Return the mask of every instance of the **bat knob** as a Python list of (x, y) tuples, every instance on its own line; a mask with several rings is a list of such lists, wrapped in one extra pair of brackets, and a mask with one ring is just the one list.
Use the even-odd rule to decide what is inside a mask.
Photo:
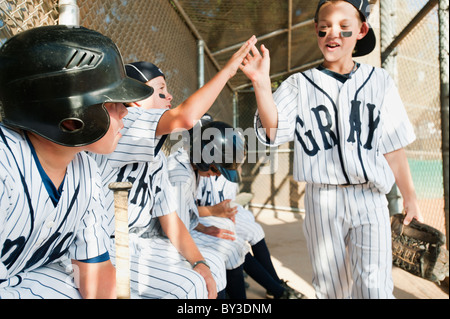
[(108, 185), (109, 189), (118, 191), (125, 190), (130, 190), (132, 187), (132, 183), (130, 182), (113, 182)]

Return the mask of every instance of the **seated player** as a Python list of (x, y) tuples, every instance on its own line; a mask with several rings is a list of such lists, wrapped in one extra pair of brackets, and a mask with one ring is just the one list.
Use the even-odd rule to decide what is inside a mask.
[[(236, 235), (242, 238), (251, 245), (252, 253), (248, 253), (245, 258), (244, 269), (253, 279), (267, 289), (266, 297), (278, 299), (302, 299), (306, 297), (301, 293), (288, 286), (286, 281), (279, 278), (271, 260), (271, 256), (265, 241), (265, 233), (261, 226), (256, 222), (252, 212), (244, 208), (243, 206), (236, 203), (232, 206), (230, 205), (236, 197), (239, 190), (239, 174), (234, 178), (226, 178), (222, 175), (202, 176), (199, 178), (197, 198), (198, 209), (201, 223), (207, 223), (208, 219), (220, 220), (220, 218), (230, 219), (235, 223)], [(202, 123), (207, 123), (213, 121), (212, 115), (206, 114), (202, 118)]]
[[(189, 132), (189, 138), (185, 139), (186, 145), (169, 156), (168, 160), (170, 181), (176, 190), (177, 201), (180, 205), (177, 213), (191, 232), (192, 236), (200, 249), (211, 249), (224, 255), (227, 269), (227, 286), (226, 291), (229, 298), (234, 299), (246, 299), (245, 284), (243, 274), (243, 263), (250, 248), (247, 242), (235, 235), (235, 225), (231, 220), (222, 218), (215, 220), (211, 219), (203, 223), (199, 223), (199, 215), (196, 203), (197, 185), (199, 177), (214, 174), (218, 175), (223, 174), (228, 178), (233, 178), (237, 174), (236, 170), (244, 162), (246, 151), (245, 141), (242, 135), (236, 132), (227, 124), (218, 121), (207, 123), (204, 127), (200, 123)], [(201, 136), (205, 137), (204, 132), (216, 134), (201, 140)], [(213, 152), (212, 156), (202, 156), (206, 150)]]
[(6, 41), (0, 50), (0, 161), (0, 298), (44, 298), (48, 299), (77, 298), (116, 298), (115, 271), (108, 254), (109, 239), (101, 224), (105, 211), (101, 180), (96, 164), (84, 151), (106, 154), (113, 151), (119, 139), (122, 120), (128, 111), (122, 103), (145, 99), (154, 91), (142, 84), (126, 77), (121, 56), (115, 44), (108, 38), (97, 32), (83, 28), (73, 28), (61, 25), (39, 27), (24, 31)]

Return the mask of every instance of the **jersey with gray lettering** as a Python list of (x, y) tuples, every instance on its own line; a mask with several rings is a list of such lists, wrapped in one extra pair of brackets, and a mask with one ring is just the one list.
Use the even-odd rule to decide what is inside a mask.
[[(193, 238), (200, 250), (209, 247), (216, 251), (223, 256), (226, 264), (226, 269), (234, 269), (240, 266), (244, 262), (245, 256), (250, 250), (249, 244), (237, 235), (234, 241), (219, 238), (205, 234), (195, 230), (199, 222), (199, 215), (196, 202), (197, 190), (197, 181), (196, 174), (193, 169), (187, 153), (184, 149), (180, 148), (178, 151), (170, 155), (168, 159), (169, 174), (169, 178), (172, 184), (175, 188), (175, 192), (179, 206), (177, 212), (182, 220), (190, 231)], [(215, 226), (222, 229), (226, 229), (236, 233), (235, 225), (232, 221), (228, 219), (212, 217), (209, 223), (201, 223), (207, 226)]]
[[(51, 286), (56, 280), (49, 279), (50, 273), (45, 274), (44, 268), (61, 260), (73, 259), (82, 261), (91, 260), (103, 256), (104, 261), (109, 259), (107, 252), (109, 240), (101, 222), (104, 215), (104, 200), (100, 176), (94, 161), (84, 153), (78, 153), (68, 166), (62, 186), (60, 200), (52, 201), (43, 179), (48, 177), (39, 170), (40, 164), (32, 146), (25, 133), (12, 130), (0, 124), (0, 189), (0, 295), (11, 296), (15, 298), (45, 298), (50, 296), (56, 298), (75, 297), (80, 296), (73, 286), (69, 288), (59, 282), (60, 286)], [(57, 292), (68, 288), (72, 292), (57, 294)], [(33, 280), (33, 288), (28, 287)], [(30, 274), (39, 275), (39, 279)], [(69, 279), (69, 273), (64, 275)], [(28, 289), (22, 289), (25, 285)]]
[[(238, 184), (229, 181), (222, 175), (218, 176), (200, 177), (197, 196), (197, 202), (198, 206), (213, 206), (220, 203), (225, 200), (228, 199), (234, 200), (239, 190)], [(263, 239), (264, 239), (265, 235), (264, 231), (260, 224), (257, 223), (252, 212), (246, 209), (241, 205), (237, 206), (238, 211), (235, 217), (235, 222), (236, 232), (238, 236), (249, 242), (249, 244), (253, 246)], [(199, 222), (201, 222), (210, 217), (201, 217)]]
[[(294, 176), (297, 181), (305, 181), (309, 183), (339, 185), (372, 183), (382, 192), (389, 192), (394, 182), (394, 176), (383, 155), (401, 148), (411, 143), (415, 138), (414, 132), (394, 82), (385, 70), (362, 64), (352, 77), (343, 83), (315, 68), (301, 73), (294, 74), (285, 81), (273, 95), (278, 111), (278, 128), (274, 145), (278, 145), (290, 141), (295, 141), (295, 163), (302, 163), (294, 166)], [(257, 112), (255, 119), (255, 126), (259, 139), (264, 143), (268, 143)]]

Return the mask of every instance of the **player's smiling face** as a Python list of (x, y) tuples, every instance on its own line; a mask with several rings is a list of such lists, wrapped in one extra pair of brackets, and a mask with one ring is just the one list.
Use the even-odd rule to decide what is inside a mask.
[(352, 60), (352, 54), (357, 41), (362, 38), (367, 34), (368, 28), (367, 24), (362, 22), (359, 17), (359, 13), (355, 7), (346, 1), (324, 3), (320, 9), (318, 16), (318, 20), (316, 24), (316, 33), (318, 37), (318, 45), (324, 57), (326, 63), (340, 63), (345, 64)]

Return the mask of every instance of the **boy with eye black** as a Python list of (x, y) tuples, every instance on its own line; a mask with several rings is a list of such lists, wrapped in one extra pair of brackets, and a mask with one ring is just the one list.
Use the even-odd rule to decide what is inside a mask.
[(315, 23), (318, 45), (325, 61), (318, 67), (293, 75), (283, 82), (277, 91), (272, 95), (269, 73), (270, 65), (269, 50), (261, 46), (262, 56), (255, 46), (240, 67), (253, 83), (258, 109), (255, 119), (255, 129), (260, 140), (270, 145), (280, 145), (289, 141), (295, 141), (294, 179), (306, 182), (304, 230), (314, 271), (313, 284), (318, 298), (393, 298), (391, 235), (389, 214), (386, 197), (395, 181), (404, 199), (405, 223), (409, 223), (413, 218), (423, 221), (417, 200), (404, 147), (413, 142), (415, 135), (394, 82), (385, 70), (354, 62), (353, 57), (367, 55), (375, 48), (376, 40), (373, 32), (368, 23), (370, 8), (367, 0), (320, 0), (315, 14)]

